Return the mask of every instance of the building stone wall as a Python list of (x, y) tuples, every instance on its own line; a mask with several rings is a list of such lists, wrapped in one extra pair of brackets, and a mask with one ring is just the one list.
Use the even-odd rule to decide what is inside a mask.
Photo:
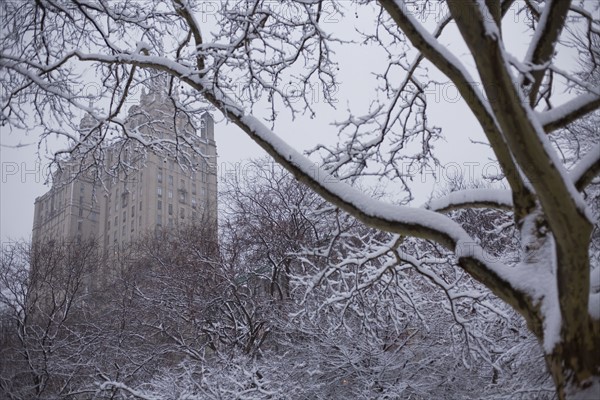
[[(96, 198), (94, 198), (95, 186), (93, 181), (83, 177), (75, 179), (65, 176), (55, 177), (55, 182), (50, 191), (35, 199), (34, 219), (32, 237), (33, 242), (38, 242), (42, 240), (62, 239), (73, 241), (84, 238), (97, 237), (100, 216)], [(68, 168), (62, 175), (71, 175)]]
[[(175, 109), (169, 98), (159, 92), (142, 93), (140, 104), (130, 108), (126, 127), (131, 133), (150, 140), (154, 147), (180, 145), (187, 150), (176, 155), (160, 156), (135, 143), (107, 151), (108, 170), (117, 171), (113, 174), (104, 173), (100, 178), (93, 178), (84, 173), (77, 173), (80, 166), (75, 153), (71, 160), (64, 163), (61, 173), (54, 176), (53, 185), (49, 191), (35, 200), (34, 220), (32, 238), (34, 243), (58, 239), (69, 241), (79, 241), (90, 238), (96, 238), (105, 254), (112, 248), (130, 242), (149, 232), (163, 228), (174, 228), (180, 224), (207, 223), (217, 225), (217, 153), (214, 135), (214, 122), (209, 112), (202, 115), (200, 129), (195, 129), (184, 113)], [(80, 124), (83, 131), (95, 122), (87, 115)], [(109, 168), (118, 165), (128, 168)]]

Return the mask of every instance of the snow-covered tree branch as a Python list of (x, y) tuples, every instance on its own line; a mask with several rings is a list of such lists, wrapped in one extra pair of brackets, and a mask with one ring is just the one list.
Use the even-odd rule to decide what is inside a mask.
[[(524, 316), (542, 346), (560, 398), (582, 398), (600, 390), (600, 324), (597, 297), (590, 297), (590, 272), (598, 268), (590, 252), (598, 215), (590, 206), (597, 197), (598, 135), (579, 136), (587, 145), (586, 155), (571, 151), (563, 138), (573, 126), (594, 118), (600, 105), (598, 5), (585, 1), (453, 1), (441, 2), (389, 0), (340, 3), (324, 1), (284, 1), (294, 12), (282, 12), (282, 6), (266, 0), (220, 2), (208, 22), (203, 1), (179, 0), (121, 2), (93, 1), (5, 1), (1, 6), (4, 38), (0, 50), (2, 124), (40, 134), (42, 142), (55, 134), (68, 141), (55, 156), (86, 151), (101, 169), (107, 144), (127, 146), (132, 141), (152, 151), (176, 153), (182, 157), (194, 149), (194, 142), (153, 138), (125, 124), (125, 106), (139, 89), (161, 83), (176, 111), (192, 121), (209, 107), (218, 110), (303, 183), (331, 203), (374, 229), (431, 242), (453, 252), (457, 265)], [(508, 189), (457, 192), (430, 203), (430, 210), (377, 199), (350, 185), (357, 177), (374, 175), (408, 191), (410, 178), (399, 166), (405, 162), (420, 169), (438, 163), (433, 143), (442, 136), (451, 142), (460, 132), (444, 132), (430, 122), (426, 89), (435, 83), (431, 69), (452, 83), (478, 124), (468, 129), (484, 133)], [(323, 167), (315, 168), (313, 161), (290, 145), (280, 132), (294, 131), (294, 126), (277, 126), (278, 114), (288, 111), (293, 117), (303, 114), (319, 117), (308, 96), (312, 84), (321, 85), (326, 103), (335, 104), (329, 90), (339, 84), (336, 71), (342, 63), (360, 61), (336, 59), (336, 49), (357, 42), (344, 29), (352, 6), (369, 20), (368, 27), (358, 27), (360, 40), (379, 48), (385, 56), (381, 64), (367, 60), (381, 85), (376, 88), (367, 111), (352, 111), (346, 121), (339, 123), (339, 145), (314, 144), (315, 153), (325, 154)], [(517, 261), (491, 256), (479, 240), (446, 212), (484, 207), (510, 213), (518, 230), (521, 250)], [(509, 34), (512, 15), (523, 18), (521, 39), (529, 40), (523, 57)], [(559, 64), (567, 46), (577, 46), (582, 56), (577, 70), (567, 70)], [(84, 111), (97, 122), (82, 133), (76, 118)], [(433, 25), (425, 13), (433, 3), (439, 7), (433, 15), (443, 17)], [(259, 110), (261, 94), (266, 95), (269, 113), (263, 116)], [(89, 104), (91, 81), (95, 85), (97, 104)], [(300, 88), (298, 96), (285, 88), (289, 82)], [(448, 37), (459, 44), (456, 49), (445, 44)], [(456, 25), (460, 36), (449, 31)], [(571, 90), (567, 99), (559, 92)]]

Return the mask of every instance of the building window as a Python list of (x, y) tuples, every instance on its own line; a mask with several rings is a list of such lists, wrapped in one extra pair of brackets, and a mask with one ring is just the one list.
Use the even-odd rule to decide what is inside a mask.
[(110, 230), (111, 225), (111, 221), (109, 220), (108, 219), (107, 226), (107, 230)]
[(192, 182), (191, 185), (191, 189), (192, 195), (195, 195), (196, 193), (196, 184)]
[(172, 190), (168, 190), (168, 198), (171, 199), (173, 198), (173, 192)]
[(169, 186), (173, 186), (174, 180), (172, 175), (169, 175), (168, 178), (168, 184)]
[(162, 189), (163, 188), (159, 187), (157, 189), (157, 194), (159, 198), (162, 197)]
[(185, 190), (180, 190), (179, 193), (179, 200), (181, 203), (185, 203), (186, 201), (186, 194)]
[(115, 229), (118, 224), (118, 216), (115, 216), (114, 221)]
[(168, 213), (169, 215), (173, 215), (173, 206), (172, 204), (168, 204)]
[(157, 179), (158, 183), (162, 183), (163, 179), (162, 168), (159, 168), (157, 174)]
[(157, 208), (158, 210), (162, 210), (162, 201), (159, 200), (157, 203)]
[(80, 205), (79, 210), (79, 217), (82, 217), (83, 215), (83, 209)]
[(131, 217), (134, 218), (135, 216), (135, 206), (132, 206), (131, 209)]
[(168, 222), (168, 226), (172, 228), (174, 225), (174, 223), (173, 218), (169, 218)]
[(184, 208), (180, 208), (180, 218), (183, 219), (185, 218), (185, 212)]
[(123, 215), (122, 213), (123, 218), (122, 219), (124, 224), (126, 221), (126, 211), (123, 211)]
[(191, 202), (192, 208), (194, 208), (195, 210), (197, 203), (197, 201), (195, 197), (192, 197)]
[(139, 204), (139, 210), (141, 213), (142, 209), (142, 201), (140, 201)]

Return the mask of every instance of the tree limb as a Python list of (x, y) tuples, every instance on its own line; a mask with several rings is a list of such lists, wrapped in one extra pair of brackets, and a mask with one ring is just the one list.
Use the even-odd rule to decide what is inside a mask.
[(560, 106), (547, 111), (543, 112), (537, 114), (540, 122), (543, 126), (546, 133), (549, 133), (553, 131), (564, 127), (571, 123), (600, 108), (600, 95), (593, 93), (586, 93), (580, 95), (564, 104)]
[[(517, 161), (535, 189), (544, 212), (544, 216), (556, 240), (557, 271), (561, 312), (564, 319), (564, 326), (570, 336), (587, 331), (587, 311), (583, 315), (581, 310), (587, 310), (589, 287), (589, 266), (588, 247), (592, 226), (586, 213), (586, 205), (553, 152), (540, 123), (536, 120), (535, 115), (514, 85), (497, 27), (492, 25), (487, 21), (482, 9), (475, 3), (453, 0), (448, 3), (463, 37), (473, 55), (486, 92), (495, 95), (496, 100), (491, 105), (505, 137)], [(573, 304), (578, 304), (577, 312), (571, 308)]]
[(455, 191), (443, 197), (432, 200), (426, 204), (426, 208), (433, 211), (444, 212), (460, 209), (469, 208), (491, 208), (509, 211), (513, 211), (512, 194), (509, 190), (497, 189), (467, 189)]
[(513, 192), (513, 200), (515, 207), (515, 214), (518, 220), (529, 212), (534, 206), (533, 197), (531, 191), (522, 180), (519, 170), (515, 164), (510, 151), (492, 112), (486, 102), (472, 84), (473, 80), (467, 73), (465, 69), (458, 59), (446, 51), (444, 47), (421, 26), (417, 20), (408, 13), (406, 4), (402, 1), (380, 0), (382, 5), (411, 42), (425, 57), (450, 78), (471, 110), (477, 118), (485, 133)]
[(597, 144), (586, 154), (572, 170), (570, 174), (573, 181), (578, 190), (582, 191), (591, 183), (594, 178), (600, 174), (600, 144)]
[(534, 82), (529, 82), (527, 78), (523, 82), (524, 86), (532, 85), (528, 88), (529, 94), (529, 100), (532, 107), (536, 105), (538, 92), (547, 69), (544, 65), (548, 64), (554, 55), (554, 50), (564, 26), (565, 20), (571, 4), (571, 0), (555, 0), (548, 1), (539, 19), (539, 23), (526, 55), (524, 63), (535, 67), (530, 71), (530, 75), (534, 78)]

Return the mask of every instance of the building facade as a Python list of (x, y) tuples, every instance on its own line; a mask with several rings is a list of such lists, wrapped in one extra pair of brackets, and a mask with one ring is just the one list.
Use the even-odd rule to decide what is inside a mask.
[[(191, 224), (213, 224), (216, 228), (217, 218), (217, 180), (216, 165), (217, 153), (214, 135), (214, 121), (209, 113), (202, 114), (199, 128), (191, 123), (186, 114), (176, 109), (169, 98), (159, 91), (141, 94), (140, 104), (129, 108), (126, 130), (133, 136), (139, 138), (124, 146), (109, 147), (106, 152), (105, 167), (102, 174), (92, 177), (83, 170), (75, 152), (72, 156), (72, 161), (65, 162), (59, 173), (55, 174), (52, 187), (47, 193), (36, 198), (32, 239), (34, 243), (57, 239), (72, 241), (94, 238), (105, 252), (112, 248), (132, 241), (151, 231)], [(88, 130), (96, 122), (87, 115), (81, 122), (82, 131)], [(159, 149), (155, 154), (147, 148)]]
[(53, 187), (44, 195), (36, 198), (32, 236), (32, 242), (37, 243), (45, 240), (60, 239), (70, 241), (81, 240), (81, 238), (88, 238), (97, 237), (99, 232), (99, 223), (100, 217), (98, 204), (93, 195), (96, 187), (93, 180), (80, 176), (76, 179), (67, 179), (68, 171), (63, 170), (60, 174), (55, 174)]

